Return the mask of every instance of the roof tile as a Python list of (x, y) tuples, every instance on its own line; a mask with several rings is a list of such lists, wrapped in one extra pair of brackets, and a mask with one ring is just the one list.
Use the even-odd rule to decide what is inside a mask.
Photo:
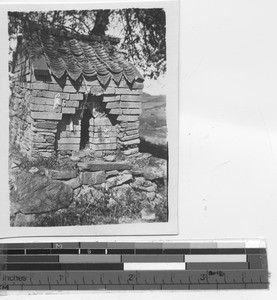
[(119, 84), (123, 75), (130, 84), (137, 79), (143, 80), (143, 78), (134, 65), (126, 61), (125, 57), (110, 41), (110, 37), (97, 40), (95, 36), (93, 41), (88, 37), (73, 35), (66, 34), (62, 32), (58, 35), (56, 30), (38, 30), (39, 39), (39, 43), (32, 44), (31, 52), (39, 55), (44, 54), (40, 58), (45, 60), (51, 72), (58, 78), (62, 77), (66, 72), (75, 82), (82, 74), (85, 78), (97, 76), (97, 77), (102, 86), (107, 86), (108, 82), (112, 79), (118, 84)]

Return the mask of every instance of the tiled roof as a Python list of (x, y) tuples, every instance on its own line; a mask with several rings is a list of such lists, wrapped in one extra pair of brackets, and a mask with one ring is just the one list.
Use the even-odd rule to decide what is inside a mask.
[(39, 30), (36, 42), (28, 42), (31, 56), (43, 58), (51, 72), (58, 78), (61, 78), (64, 74), (68, 74), (75, 82), (82, 74), (86, 78), (97, 78), (104, 87), (112, 78), (118, 84), (123, 76), (130, 83), (138, 79), (143, 80), (143, 78), (135, 66), (126, 60), (125, 56), (115, 45), (118, 41), (116, 38), (108, 37), (103, 38), (95, 36), (91, 38), (89, 37), (61, 33), (57, 34), (57, 31)]

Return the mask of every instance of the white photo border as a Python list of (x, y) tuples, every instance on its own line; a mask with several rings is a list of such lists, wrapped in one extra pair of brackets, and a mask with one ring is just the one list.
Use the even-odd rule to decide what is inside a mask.
[[(0, 238), (43, 236), (116, 236), (127, 235), (131, 236), (146, 235), (173, 235), (178, 234), (178, 141), (179, 137), (178, 126), (178, 100), (179, 80), (178, 76), (179, 70), (178, 60), (179, 38), (179, 1), (175, 0), (173, 1), (125, 2), (121, 3), (117, 2), (87, 3), (37, 4), (12, 4), (0, 5), (0, 32), (1, 36), (0, 51), (0, 74), (2, 105), (0, 112), (1, 140), (2, 144), (0, 157), (1, 161), (0, 178), (1, 195), (0, 224)], [(168, 150), (169, 154), (168, 173), (168, 222), (158, 223), (121, 224), (107, 225), (76, 226), (54, 227), (10, 227), (10, 212), (8, 175), (9, 115), (9, 107), (8, 100), (10, 94), (8, 76), (8, 11), (32, 11), (65, 10), (75, 9), (82, 10), (112, 8), (122, 9), (131, 7), (142, 8), (164, 8), (166, 15), (166, 43), (167, 47), (166, 102), (168, 137)]]

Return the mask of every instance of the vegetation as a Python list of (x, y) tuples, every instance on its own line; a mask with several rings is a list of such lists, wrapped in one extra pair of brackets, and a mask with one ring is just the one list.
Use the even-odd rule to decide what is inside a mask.
[(150, 153), (155, 157), (166, 159), (168, 159), (167, 131), (166, 112), (166, 96), (151, 96), (147, 94), (142, 94), (142, 114), (140, 118), (140, 151)]
[(54, 27), (63, 30), (70, 31), (81, 34), (98, 35), (112, 34), (120, 37), (121, 41), (119, 47), (123, 50), (127, 51), (133, 63), (144, 71), (144, 75), (151, 78), (155, 78), (166, 72), (166, 43), (165, 39), (166, 31), (166, 24), (165, 13), (163, 9), (141, 9), (129, 8), (131, 9), (103, 10), (84, 10), (80, 11), (76, 10), (64, 11), (49, 11), (43, 12), (39, 11), (23, 12), (9, 12), (9, 35), (11, 40), (16, 38), (18, 35), (22, 35), (26, 38), (32, 38), (32, 32), (36, 24), (49, 27)]
[[(20, 35), (27, 39), (31, 37), (34, 24), (39, 24), (43, 26), (52, 27), (81, 34), (96, 35), (111, 35), (120, 37), (121, 41), (118, 46), (129, 54), (131, 61), (143, 71), (145, 76), (155, 78), (166, 72), (165, 13), (162, 9), (124, 9), (120, 10), (53, 11), (41, 12), (37, 11), (29, 12), (9, 12), (9, 31), (10, 41), (14, 40)], [(107, 191), (100, 187), (96, 187), (101, 197), (90, 197), (84, 193), (74, 193), (73, 201), (68, 208), (38, 215), (29, 226), (61, 226), (113, 224), (139, 222), (166, 222), (168, 215), (166, 185), (162, 182), (156, 182), (159, 196), (152, 201), (146, 199), (145, 194), (130, 188), (119, 196), (114, 198), (111, 190)], [(166, 134), (165, 109), (165, 99), (160, 100), (145, 97), (144, 113), (141, 118), (142, 145), (148, 144), (141, 152), (150, 152), (157, 157), (167, 158), (167, 146), (163, 149), (164, 145), (149, 145), (149, 139), (153, 142), (153, 137), (165, 138)], [(61, 160), (54, 155), (49, 158), (40, 157), (32, 160), (19, 154), (13, 143), (10, 150), (11, 162), (17, 158), (21, 163), (10, 172), (10, 183), (12, 188), (16, 174), (25, 171), (29, 172), (34, 167), (40, 170), (32, 176), (45, 176), (44, 169), (68, 169), (75, 168), (75, 164), (69, 159)], [(141, 211), (150, 206), (155, 214), (155, 220), (142, 221)], [(15, 216), (11, 217), (11, 225)], [(11, 46), (10, 52), (14, 51)]]
[[(141, 218), (141, 210), (151, 204), (145, 199), (143, 201), (140, 193), (136, 193), (131, 189), (129, 189), (124, 197), (120, 201), (116, 201), (110, 206), (110, 195), (106, 192), (103, 193), (103, 197), (96, 199), (91, 199), (91, 197), (82, 196), (75, 198), (71, 205), (67, 208), (49, 213), (44, 213), (37, 215), (35, 219), (27, 226), (44, 226), (48, 227), (53, 226), (69, 226), (115, 224), (143, 222)], [(166, 222), (168, 214), (167, 209), (167, 202), (165, 196), (158, 204), (151, 205), (156, 216), (155, 220), (146, 222)], [(11, 226), (13, 221), (14, 216), (11, 217)]]
[[(102, 186), (86, 187), (94, 191), (94, 196), (92, 197), (90, 192), (83, 194), (81, 189), (76, 193), (74, 192), (73, 201), (69, 207), (46, 213), (36, 214), (35, 218), (30, 222), (28, 226), (54, 226), (96, 225), (107, 224), (115, 224), (141, 222), (166, 222), (168, 217), (167, 198), (167, 192), (166, 183), (161, 180), (156, 180), (157, 190), (157, 196), (154, 201), (149, 201), (144, 193), (139, 190), (133, 189), (129, 185), (116, 187), (108, 190)], [(41, 157), (36, 159), (30, 159), (19, 152), (15, 146), (10, 153), (10, 162), (17, 161), (19, 167), (10, 170), (10, 199), (12, 203), (14, 199), (15, 185), (18, 188), (16, 180), (16, 174), (20, 174), (25, 172), (29, 172), (33, 167), (39, 170), (33, 176), (41, 176), (42, 179), (45, 175), (45, 169), (69, 169), (74, 168), (76, 163), (67, 158), (62, 161), (53, 156), (49, 158), (45, 158)], [(150, 206), (155, 214), (155, 220), (142, 220), (141, 211)], [(11, 227), (15, 219), (15, 215), (11, 215)]]

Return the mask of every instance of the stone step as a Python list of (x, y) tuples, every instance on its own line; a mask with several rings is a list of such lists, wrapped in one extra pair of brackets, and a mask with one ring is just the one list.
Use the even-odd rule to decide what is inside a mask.
[(76, 178), (77, 176), (78, 175), (76, 170), (56, 170), (46, 169), (45, 172), (46, 176), (50, 178), (50, 179), (57, 180), (62, 180)]
[(79, 169), (82, 170), (95, 171), (99, 171), (103, 170), (107, 171), (116, 170), (125, 170), (133, 168), (131, 163), (127, 161), (113, 162), (96, 161), (92, 161), (90, 162), (80, 162), (77, 164)]

